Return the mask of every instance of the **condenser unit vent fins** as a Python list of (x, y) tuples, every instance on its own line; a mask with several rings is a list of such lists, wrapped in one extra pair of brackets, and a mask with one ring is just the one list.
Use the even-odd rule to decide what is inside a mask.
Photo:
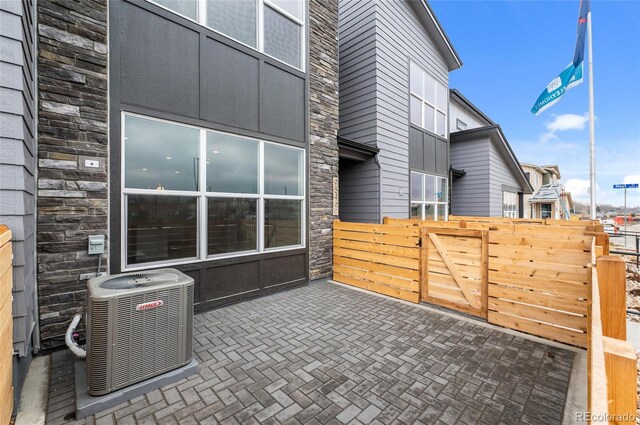
[(193, 279), (175, 270), (165, 269), (160, 271), (108, 277), (117, 282), (135, 281), (135, 288), (118, 286), (116, 290), (104, 284), (104, 278), (93, 278), (88, 285), (88, 298), (91, 321), (89, 329), (87, 367), (90, 372), (89, 395), (102, 395), (188, 364), (192, 360), (193, 292)]

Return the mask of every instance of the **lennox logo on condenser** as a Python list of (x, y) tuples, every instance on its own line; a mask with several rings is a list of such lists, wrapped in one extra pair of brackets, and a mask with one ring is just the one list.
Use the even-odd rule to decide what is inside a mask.
[(136, 307), (136, 311), (143, 311), (157, 308), (162, 306), (165, 303), (161, 300), (155, 300), (157, 301), (153, 301), (139, 304)]

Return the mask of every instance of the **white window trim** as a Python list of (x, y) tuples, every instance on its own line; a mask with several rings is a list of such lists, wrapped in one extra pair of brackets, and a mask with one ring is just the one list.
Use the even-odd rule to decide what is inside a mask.
[[(283, 252), (306, 248), (306, 153), (305, 149), (264, 140), (195, 126), (139, 114), (121, 111), (121, 170), (120, 181), (121, 219), (120, 246), (121, 268), (123, 272), (156, 268), (160, 266), (172, 266), (197, 263), (207, 261), (276, 252)], [(125, 120), (127, 116), (136, 117), (158, 122), (190, 128), (199, 130), (199, 189), (192, 191), (143, 189), (125, 188)], [(197, 198), (197, 209), (198, 213), (197, 222), (197, 256), (172, 260), (151, 262), (139, 264), (127, 264), (127, 206), (126, 195), (179, 196)], [(258, 143), (259, 156), (258, 161), (258, 193), (253, 194), (218, 192), (206, 192), (206, 136), (208, 132), (227, 135), (245, 139)], [(256, 240), (258, 249), (211, 255), (206, 255), (208, 226), (207, 199), (212, 197), (227, 198), (246, 198), (257, 199)], [(302, 195), (278, 195), (264, 194), (264, 144), (270, 144), (303, 152), (301, 184)], [(264, 248), (264, 199), (283, 199), (301, 202), (301, 244), (270, 248)]]
[[(306, 26), (307, 2), (303, 0), (303, 10), (302, 8), (303, 20), (299, 19), (267, 0), (256, 0), (257, 4), (256, 15), (256, 33), (257, 35), (256, 46), (252, 46), (210, 27), (206, 25), (207, 19), (206, 0), (197, 0), (196, 19), (191, 18), (152, 0), (145, 0), (148, 2), (167, 11), (204, 27), (220, 35), (249, 48), (265, 55), (272, 59), (277, 61), (292, 68), (305, 72), (305, 67), (307, 55), (306, 50), (306, 35), (307, 31)], [(301, 26), (301, 66), (297, 67), (288, 63), (269, 54), (264, 51), (264, 7), (265, 3), (271, 8)]]
[[(448, 87), (440, 82), (434, 75), (426, 71), (414, 61), (410, 61), (409, 68), (409, 88), (410, 96), (412, 96), (419, 100), (421, 104), (420, 113), (420, 124), (413, 123), (411, 120), (411, 101), (409, 101), (409, 120), (410, 124), (418, 125), (425, 130), (439, 137), (447, 138), (449, 133), (448, 124), (449, 115), (448, 110), (449, 99), (448, 98)], [(422, 93), (415, 93), (411, 88), (410, 80), (411, 82), (411, 63), (422, 72), (421, 78), (423, 91), (426, 91), (426, 76), (428, 75), (434, 80), (434, 91), (436, 95), (436, 102), (437, 104), (438, 89), (438, 85), (442, 85), (447, 93), (447, 97), (445, 105), (447, 110), (443, 110), (437, 107), (437, 105), (430, 102), (426, 99)], [(434, 130), (431, 130), (425, 127), (425, 121), (424, 116), (425, 108), (425, 104), (433, 108), (434, 110), (433, 118), (434, 122)], [(437, 119), (438, 112), (444, 113), (444, 135), (438, 134)]]
[[(448, 208), (448, 201), (415, 201), (410, 198), (410, 209), (412, 205), (420, 205), (421, 215), (421, 219), (425, 221), (425, 205), (432, 205), (436, 206), (435, 211), (435, 221), (439, 221), (438, 206), (444, 206), (444, 221), (448, 221), (448, 217), (449, 213)], [(447, 182), (447, 193), (449, 189), (449, 179), (445, 177), (426, 173), (419, 171), (410, 171), (410, 174), (415, 173), (420, 175), (422, 180), (422, 185), (424, 189), (425, 185), (426, 176), (434, 177), (434, 194), (437, 193), (437, 182), (439, 178)], [(412, 188), (410, 188), (410, 193), (412, 193)], [(411, 177), (409, 181), (412, 181)]]
[[(519, 205), (518, 204), (518, 196), (516, 192), (504, 191), (503, 189), (502, 196), (502, 203), (503, 217), (506, 218), (518, 218)], [(507, 194), (512, 195), (515, 197), (515, 204), (513, 204), (515, 208), (516, 209), (512, 210), (505, 209), (505, 205), (511, 205), (509, 204), (505, 204), (505, 197)]]

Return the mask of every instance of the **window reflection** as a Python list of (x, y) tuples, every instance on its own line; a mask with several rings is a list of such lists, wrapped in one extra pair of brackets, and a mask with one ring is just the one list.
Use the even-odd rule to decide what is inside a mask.
[(221, 198), (208, 198), (208, 255), (255, 250), (257, 249), (257, 199)]
[(207, 133), (207, 158), (206, 162), (207, 184), (207, 192), (236, 193), (249, 193), (254, 194), (258, 192), (258, 142), (234, 136), (217, 133)]
[(124, 152), (126, 160), (125, 165), (125, 187), (133, 189), (147, 189), (193, 191), (198, 190), (198, 157), (199, 131), (193, 128), (132, 116), (125, 116), (125, 129)]
[(264, 148), (264, 190), (265, 194), (277, 195), (300, 196), (304, 194), (303, 184), (304, 180), (303, 175), (303, 151), (280, 146), (273, 144), (265, 143)]
[(302, 201), (293, 200), (273, 199), (265, 199), (265, 218), (264, 237), (265, 248), (272, 248), (285, 246), (298, 245), (302, 245), (301, 234), (302, 206)]
[(176, 259), (197, 257), (197, 198), (193, 197), (133, 195), (127, 195), (127, 264), (135, 264)]

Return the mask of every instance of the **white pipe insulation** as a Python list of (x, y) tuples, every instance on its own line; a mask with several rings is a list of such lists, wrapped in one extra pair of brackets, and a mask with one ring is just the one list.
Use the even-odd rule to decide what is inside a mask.
[(82, 315), (80, 314), (76, 314), (73, 319), (69, 326), (65, 335), (65, 342), (68, 347), (78, 358), (82, 359), (86, 359), (86, 351), (82, 348), (73, 340), (72, 335), (81, 319)]

